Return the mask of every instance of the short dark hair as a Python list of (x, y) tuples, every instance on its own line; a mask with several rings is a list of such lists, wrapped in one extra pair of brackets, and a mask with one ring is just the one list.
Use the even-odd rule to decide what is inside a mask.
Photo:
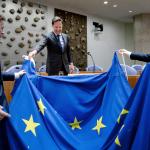
[(55, 22), (60, 21), (62, 22), (63, 21), (59, 16), (55, 16), (52, 20), (52, 24), (53, 26)]

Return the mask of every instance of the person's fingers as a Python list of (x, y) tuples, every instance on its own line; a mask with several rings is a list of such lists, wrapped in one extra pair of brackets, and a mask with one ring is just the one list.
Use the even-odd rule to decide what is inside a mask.
[(124, 52), (124, 49), (119, 49), (118, 53), (119, 52), (122, 56)]
[(28, 56), (30, 60), (31, 60), (33, 56), (31, 55), (33, 54), (29, 54)]
[(4, 117), (5, 116), (1, 116), (0, 114), (0, 119), (1, 121)]
[(2, 110), (0, 110), (0, 118), (9, 117), (10, 117), (10, 114), (7, 113)]
[(26, 72), (27, 71), (23, 70), (23, 74), (26, 74)]

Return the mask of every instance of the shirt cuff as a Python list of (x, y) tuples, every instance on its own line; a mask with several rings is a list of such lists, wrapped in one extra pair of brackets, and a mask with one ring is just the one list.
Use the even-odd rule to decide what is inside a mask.
[(126, 52), (126, 55), (130, 57), (131, 53), (132, 52), (127, 51), (129, 52)]
[(20, 75), (19, 73), (14, 73), (15, 79), (17, 79), (21, 76)]

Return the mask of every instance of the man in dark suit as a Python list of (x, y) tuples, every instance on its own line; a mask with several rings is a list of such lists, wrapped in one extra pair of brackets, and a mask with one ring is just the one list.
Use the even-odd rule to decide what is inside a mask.
[(150, 54), (144, 54), (135, 52), (131, 52), (125, 49), (120, 49), (119, 52), (120, 54), (124, 54), (128, 56), (129, 57), (131, 58), (129, 59), (142, 61), (146, 62), (150, 62)]
[(69, 40), (68, 36), (66, 34), (62, 33), (62, 20), (61, 18), (56, 16), (52, 19), (52, 23), (53, 31), (47, 34), (42, 40), (39, 45), (37, 45), (35, 49), (33, 51), (29, 53), (29, 56), (30, 58), (34, 56), (38, 53), (46, 46), (47, 48), (47, 58), (46, 67), (46, 71), (48, 74), (49, 75), (58, 75), (62, 72), (66, 76), (69, 72), (74, 70), (74, 66), (72, 61), (70, 49)]

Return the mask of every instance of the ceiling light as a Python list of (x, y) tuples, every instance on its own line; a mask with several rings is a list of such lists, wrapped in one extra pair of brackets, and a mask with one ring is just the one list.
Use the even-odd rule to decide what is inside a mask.
[(115, 8), (119, 5), (116, 4), (114, 4), (113, 7)]
[(129, 9), (129, 13), (132, 13), (134, 11), (130, 10)]
[(104, 1), (104, 4), (107, 5), (108, 3), (108, 1)]

